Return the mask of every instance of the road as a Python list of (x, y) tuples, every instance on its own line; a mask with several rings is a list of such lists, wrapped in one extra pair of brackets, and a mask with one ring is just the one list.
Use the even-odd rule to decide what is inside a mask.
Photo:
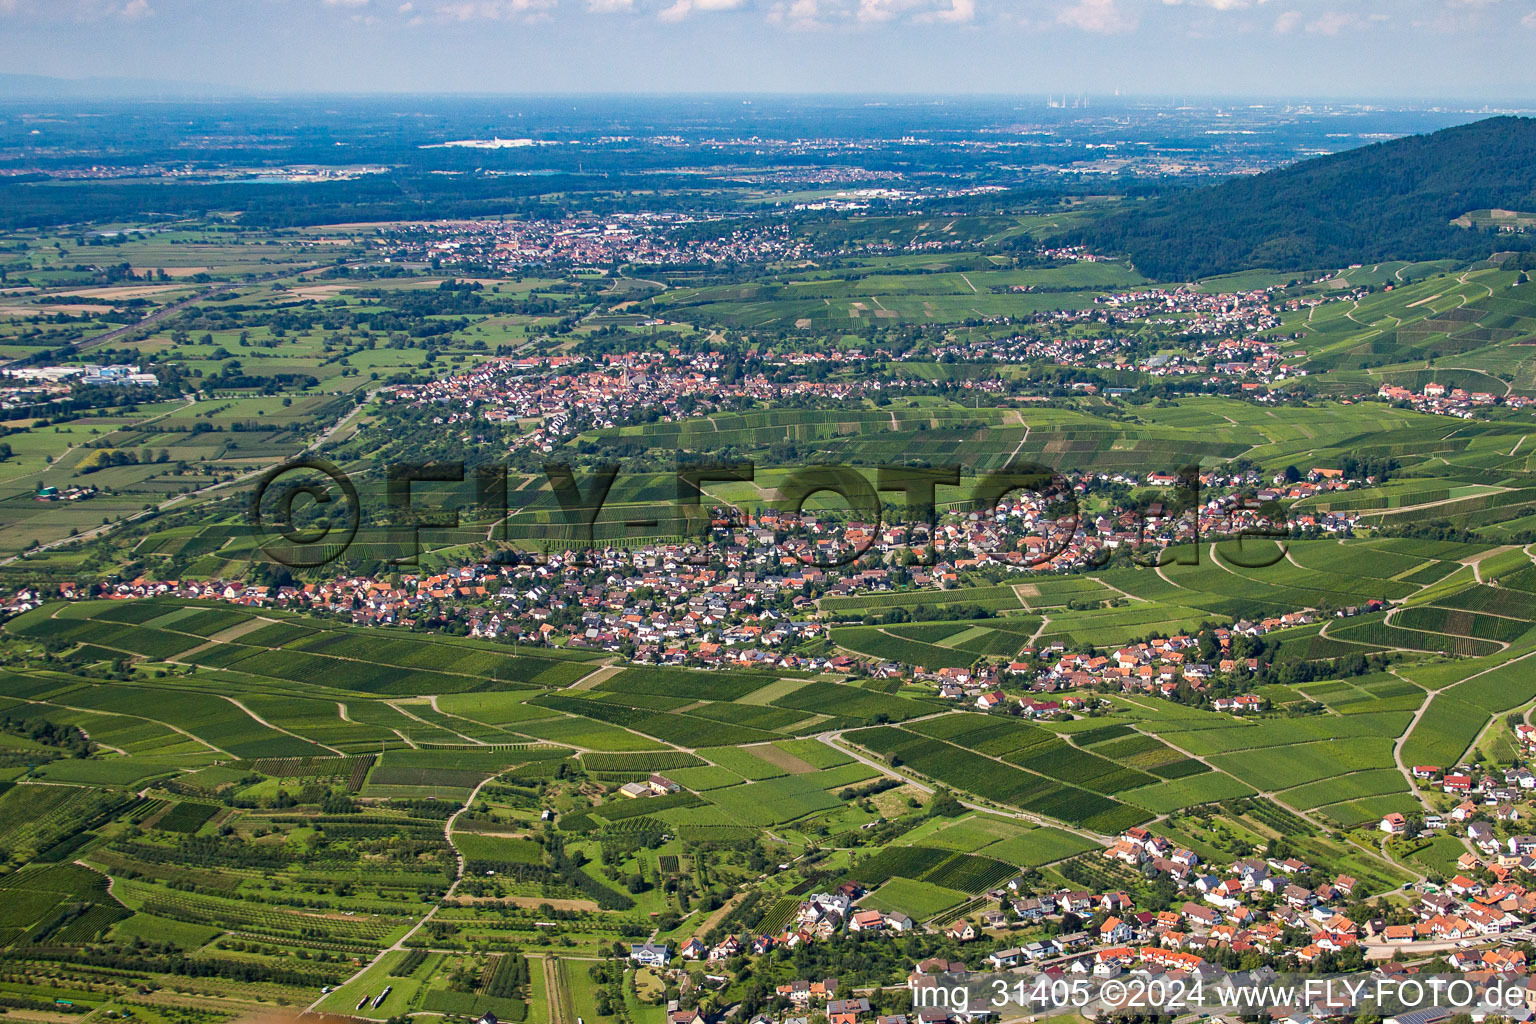
[[(220, 284), (162, 308), (135, 323), (71, 343), (53, 351), (57, 353), (81, 351), (148, 327), (230, 289), (269, 282), (289, 277), (299, 277), (321, 267), (317, 265), (296, 270), (288, 269), (237, 283)], [(222, 483), (217, 483), (172, 497), (152, 507), (113, 523), (104, 524), (83, 533), (34, 547), (31, 552), (47, 551), (77, 542), (98, 538), (118, 526), (154, 516), (186, 501), (224, 487), (236, 485), (257, 477), (268, 470), (270, 466), (247, 472)], [(361, 414), (366, 405), (378, 393), (376, 389), (365, 394), (365, 399), (319, 435), (302, 451), (309, 453), (334, 439), (353, 420)], [(23, 556), (13, 555), (0, 561), (0, 566), (12, 564)], [(365, 262), (360, 260), (345, 261), (347, 265)], [(9, 365), (12, 361), (0, 362), (0, 366)]]
[(1418, 798), (1426, 812), (1435, 814), (1436, 810), (1427, 797), (1419, 788), (1410, 768), (1405, 762), (1402, 755), (1402, 749), (1407, 739), (1427, 711), (1436, 691), (1427, 691), (1424, 700), (1394, 744), (1392, 753), (1396, 766), (1407, 782), (1411, 792)]
[[(223, 284), (163, 307), (133, 324), (126, 325), (101, 334), (71, 342), (49, 351), (52, 356), (82, 351), (100, 344), (111, 341), (155, 324), (234, 286), (230, 284)], [(7, 365), (36, 357), (35, 355), (7, 361), (0, 365)]]
[(356, 407), (340, 419), (312, 443), (304, 452), (313, 452), (321, 446), (335, 440), (341, 431), (355, 419), (361, 416), (367, 406), (379, 391), (376, 389), (365, 393), (364, 400), (356, 405)]
[[(335, 988), (340, 988), (350, 984), (382, 961), (389, 953), (405, 950), (407, 941), (430, 922), (440, 908), (453, 898), (465, 876), (465, 858), (451, 842), (452, 828), (457, 819), (474, 804), (482, 788), (494, 780), (498, 776), (491, 776), (479, 783), (471, 792), (463, 805), (444, 822), (444, 837), (454, 851), (456, 862), (456, 877), (441, 899), (434, 903), (417, 923), (392, 944), (378, 953), (374, 958)], [(331, 993), (320, 996), (305, 1008), (304, 1013), (313, 1013)], [(347, 1016), (358, 1017), (356, 1013), (349, 1012)]]
[[(10, 565), (28, 554), (46, 551), (76, 543), (95, 539), (121, 526), (156, 516), (186, 502), (218, 490), (239, 485), (257, 478), (271, 470), (273, 466), (263, 466), (248, 471), (226, 481), (215, 483), (173, 496), (135, 514), (81, 533), (36, 546), (26, 552), (0, 559), (0, 566)], [(316, 439), (303, 449), (303, 453), (311, 453), (332, 437), (348, 422), (362, 412), (363, 406), (359, 405), (350, 410), (335, 423), (325, 429)]]

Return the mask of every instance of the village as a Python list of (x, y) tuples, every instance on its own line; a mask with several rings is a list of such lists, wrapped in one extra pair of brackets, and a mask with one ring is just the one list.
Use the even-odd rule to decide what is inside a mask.
[(511, 448), (547, 454), (559, 443), (587, 429), (611, 429), (648, 413), (664, 422), (786, 399), (812, 399), (834, 403), (886, 393), (901, 393), (906, 383), (865, 378), (851, 381), (801, 380), (781, 383), (766, 374), (748, 374), (734, 384), (721, 381), (726, 357), (717, 351), (686, 355), (675, 349), (666, 354), (657, 352), (605, 355), (600, 361), (577, 355), (492, 359), (472, 372), (422, 384), (388, 386), (380, 392), (383, 403), (431, 411), (433, 425), (471, 425), (477, 422), (521, 427)]
[(1531, 402), (1527, 397), (1519, 395), (1495, 395), (1489, 392), (1468, 392), (1462, 388), (1431, 381), (1418, 391), (1397, 385), (1385, 384), (1378, 389), (1377, 396), (1391, 403), (1400, 403), (1416, 411), (1465, 419), (1475, 419), (1479, 411), (1498, 405), (1513, 409), (1523, 409)]
[[(814, 1012), (849, 1023), (969, 1024), (998, 1017), (996, 1007), (962, 1010), (922, 1001), (923, 990), (965, 977), (1011, 972), (1061, 979), (1217, 979), (1231, 971), (1296, 973), (1368, 969), (1402, 975), (1457, 973), (1479, 990), (1513, 981), (1527, 990), (1518, 1007), (1488, 1007), (1473, 1020), (1490, 1014), (1528, 1020), (1536, 1000), (1526, 972), (1536, 917), (1536, 889), (1525, 884), (1536, 872), (1536, 835), (1495, 837), (1488, 821), (1510, 822), (1517, 818), (1492, 802), (1536, 787), (1536, 776), (1524, 767), (1487, 779), (1421, 766), (1414, 771), (1427, 787), (1470, 798), (1445, 817), (1426, 815), (1424, 828), (1458, 828), (1480, 848), (1458, 860), (1459, 874), (1439, 884), (1425, 881), (1397, 892), (1369, 893), (1349, 874), (1325, 875), (1298, 857), (1242, 857), (1223, 865), (1204, 863), (1200, 856), (1145, 827), (1129, 827), (1101, 850), (1104, 860), (1135, 870), (1145, 879), (1167, 879), (1176, 892), (1166, 908), (1143, 908), (1124, 890), (1042, 889), (1023, 874), (984, 894), (993, 909), (974, 911), (938, 930), (964, 958), (930, 958), (915, 963), (905, 984), (916, 997), (908, 1014), (879, 1014), (872, 1009), (869, 989), (855, 995), (842, 992), (836, 978), (802, 979), (777, 987), (783, 1012), (756, 1020), (797, 1024)], [(865, 888), (855, 880), (807, 896), (782, 934), (728, 936), (711, 945), (692, 938), (676, 950), (652, 943), (634, 944), (629, 957), (638, 965), (683, 975), (694, 963), (704, 965), (706, 982), (727, 970), (813, 942), (837, 942), (850, 935), (904, 935), (923, 928), (906, 915), (860, 907)], [(1339, 1016), (1339, 1007), (1294, 1004), (1268, 1007), (1272, 1019), (1301, 1021)], [(668, 1017), (675, 1024), (696, 1024), (702, 1016), (673, 1004)], [(1391, 815), (1381, 823), (1402, 836), (1401, 815)], [(1536, 729), (1520, 734), (1528, 752), (1536, 742)], [(1424, 1018), (1432, 1022), (1448, 1018), (1450, 1010)], [(1110, 1003), (1103, 1015), (1122, 1009)]]
[[(1390, 837), (1410, 842), (1417, 833), (1453, 832), (1475, 846), (1457, 860), (1458, 874), (1442, 882), (1424, 881), (1395, 892), (1369, 893), (1349, 874), (1326, 876), (1298, 857), (1241, 857), (1225, 865), (1210, 864), (1147, 827), (1129, 827), (1101, 850), (1103, 859), (1136, 871), (1143, 879), (1167, 879), (1178, 893), (1166, 908), (1141, 908), (1124, 890), (1042, 889), (1024, 874), (984, 894), (993, 909), (974, 911), (940, 929), (957, 948), (979, 948), (963, 960), (930, 959), (915, 964), (907, 983), (914, 992), (960, 975), (1031, 971), (1058, 978), (1216, 978), (1228, 971), (1358, 970), (1376, 962), (1378, 970), (1405, 974), (1456, 971), (1476, 985), (1515, 980), (1525, 986), (1536, 907), (1536, 837), (1516, 831), (1536, 784), (1536, 775), (1526, 766), (1483, 775), (1470, 767), (1415, 766), (1412, 773), (1425, 790), (1462, 800), (1445, 814), (1384, 816), (1379, 827)], [(679, 960), (714, 964), (857, 934), (903, 935), (921, 927), (905, 915), (860, 907), (864, 886), (852, 880), (807, 897), (782, 935), (729, 936), (711, 946), (692, 938), (677, 951), (647, 943), (631, 948), (634, 962), (661, 969)], [(798, 981), (778, 988), (792, 1002), (783, 1021), (793, 1024), (812, 1007), (847, 1021), (892, 1024), (894, 1017), (873, 1015), (868, 1000), (840, 998), (836, 979)], [(899, 1018), (937, 1024), (992, 1019), (995, 1009), (961, 1013), (929, 1009)], [(1291, 1005), (1273, 1019), (1307, 1019), (1338, 1016), (1338, 1009)], [(1526, 756), (1536, 754), (1536, 727), (1521, 725), (1517, 732)], [(1534, 987), (1512, 1019), (1527, 1019), (1536, 1002)], [(676, 1024), (697, 1019), (691, 1010), (673, 1010)]]
[[(6, 602), (13, 613), (54, 595), (68, 599), (180, 597), (338, 616), (355, 624), (441, 628), (457, 624), (472, 636), (526, 645), (567, 647), (621, 655), (633, 663), (712, 668), (766, 668), (878, 676), (937, 686), (940, 696), (994, 706), (1004, 684), (1038, 693), (1105, 684), (1167, 694), (1221, 675), (1250, 675), (1258, 666), (1222, 657), (1199, 659), (1196, 638), (1177, 635), (1107, 652), (1068, 651), (1060, 642), (1023, 646), (1015, 658), (982, 659), (969, 668), (933, 668), (840, 653), (808, 655), (797, 649), (826, 638), (835, 620), (821, 609), (822, 599), (910, 592), (956, 593), (998, 571), (1030, 577), (1096, 569), (1119, 552), (1158, 551), (1199, 538), (1233, 536), (1348, 535), (1356, 519), (1342, 512), (1276, 518), (1276, 503), (1358, 485), (1336, 470), (1316, 468), (1294, 483), (1266, 483), (1253, 471), (1199, 473), (1199, 506), (1176, 515), (1171, 503), (1058, 518), (1060, 493), (1007, 497), (990, 515), (967, 510), (944, 513), (930, 532), (921, 524), (878, 525), (764, 510), (745, 514), (717, 507), (709, 538), (700, 544), (651, 544), (563, 552), (540, 559), (469, 563), (449, 571), (386, 577), (346, 576), (320, 583), (134, 579), (105, 585), (22, 588)], [(1303, 609), (1214, 629), (1215, 653), (1230, 651), (1233, 637), (1256, 637), (1335, 616), (1378, 611), (1382, 601), (1342, 609)], [(1196, 481), (1155, 470), (1142, 477), (1104, 473), (1063, 481), (1060, 489), (1088, 502), (1100, 487), (1176, 488)]]
[[(395, 226), (373, 240), (387, 262), (431, 261), (445, 269), (461, 268), (467, 272), (518, 272), (533, 268), (558, 267), (591, 270), (624, 263), (659, 265), (678, 264), (751, 264), (831, 258), (853, 254), (932, 253), (966, 248), (970, 243), (963, 239), (823, 245), (792, 235), (788, 227), (715, 215), (657, 212), (641, 212), (514, 221), (442, 221)], [(795, 172), (752, 175), (743, 179), (761, 182), (801, 181), (822, 184), (861, 184), (821, 200), (791, 204), (796, 212), (863, 211), (878, 203), (907, 205), (937, 198), (958, 199), (1001, 191), (995, 186), (914, 189), (868, 184), (890, 178), (886, 173), (840, 169), (807, 169)], [(1078, 246), (1039, 246), (1030, 253), (1033, 259), (1051, 263), (1104, 262), (1107, 258)]]

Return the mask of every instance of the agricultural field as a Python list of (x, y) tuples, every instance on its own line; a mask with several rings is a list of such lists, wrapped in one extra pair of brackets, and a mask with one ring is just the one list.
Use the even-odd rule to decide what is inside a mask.
[[(1341, 143), (1301, 111), (1283, 129), (1239, 111), (1159, 152), (1153, 174), (1119, 134), (1109, 176), (1095, 113), (1023, 132), (1019, 108), (999, 145), (954, 144), (944, 166), (915, 171), (928, 140), (891, 125), (829, 155), (809, 130), (785, 151), (767, 114), (743, 145), (713, 127), (634, 128), (616, 114), (556, 140), (529, 114), (503, 146), (444, 145), (472, 128), (442, 113), (377, 122), (358, 140), (323, 110), (248, 132), (211, 123), (121, 181), (96, 173), (135, 165), (138, 140), (74, 178), (69, 118), (49, 116), (12, 148), (56, 147), (0, 194), (0, 769), (0, 1011), (24, 1019), (206, 1024), (306, 1012), (359, 1021), (668, 1024), (668, 1005), (784, 1017), (774, 989), (814, 972), (898, 1015), (913, 961), (961, 959), (1200, 900), (1192, 879), (1258, 860), (1317, 894), (1344, 876), (1358, 885), (1329, 906), (1356, 921), (1405, 920), (1471, 848), (1446, 771), (1490, 779), (1474, 806), (1501, 850), (1520, 846), (1536, 801), (1500, 776), (1531, 764), (1536, 678), (1536, 293), (1522, 212), (1468, 211), (1455, 255), (1157, 280), (1148, 260), (1080, 245), (1090, 229), (1158, 201), (1176, 166), (1249, 171)], [(784, 948), (661, 968), (635, 962), (632, 947), (768, 938)], [(1063, 891), (1092, 897), (1079, 911), (1023, 922), (1014, 903)], [(911, 931), (853, 934), (846, 919), (873, 911), (912, 918)], [(1386, 838), (1387, 814), (1442, 818), (1443, 831)], [(237, 139), (238, 167), (200, 157)], [(1232, 958), (1294, 967), (1257, 946)], [(967, 944), (945, 931), (963, 920), (982, 932)], [(1477, 250), (1491, 230), (1511, 251)]]
[[(84, 726), (108, 743), (144, 729), (141, 745), (48, 762), (30, 779), (5, 791), (8, 848), (43, 851), (63, 843), (94, 870), (116, 877), (114, 902), (74, 927), (127, 936), (157, 932), (247, 963), (274, 963), (303, 944), (317, 912), (338, 915), (329, 940), (352, 952), (388, 942), (411, 926), (411, 894), (451, 885), (463, 899), (445, 911), (469, 957), (496, 957), (507, 934), (538, 951), (533, 919), (544, 903), (581, 918), (583, 942), (610, 944), (636, 915), (677, 915), (693, 890), (642, 884), (703, 860), (719, 885), (746, 868), (718, 852), (765, 840), (787, 855), (814, 844), (852, 845), (832, 870), (870, 890), (862, 905), (936, 923), (976, 905), (986, 891), (1022, 871), (1069, 871), (1114, 832), (1171, 810), (1274, 788), (1287, 805), (1353, 825), (1355, 808), (1407, 791), (1391, 767), (1390, 746), (1408, 718), (1403, 702), (1424, 690), (1390, 674), (1317, 684), (1306, 695), (1338, 709), (1350, 746), (1329, 745), (1331, 720), (1304, 719), (1292, 727), (1126, 701), (1098, 720), (1037, 724), (948, 708), (917, 687), (904, 692), (775, 673), (633, 668), (594, 675), (583, 658), (431, 638), (348, 646), (354, 630), (299, 615), (269, 615), (167, 602), (49, 605), (7, 623), (10, 642), (111, 647), (123, 625), (176, 639), (133, 680), (106, 680), (37, 669), (7, 675), (8, 709)], [(517, 1007), (534, 993), (456, 995), (447, 985), (455, 957), (391, 955), (374, 973), (328, 975), (346, 983), (325, 1006), (389, 994), (377, 1009)], [(954, 790), (984, 809), (924, 820), (892, 843), (867, 847), (863, 830), (925, 801), (903, 778)], [(270, 659), (290, 651), (357, 665), (302, 687)], [(350, 866), (340, 891), (306, 882), (358, 843), (396, 853)], [(392, 677), (449, 685), (442, 695), (377, 685), (384, 668), (413, 673), (440, 648), (448, 658), (427, 674)], [(176, 852), (217, 832), (227, 837), (215, 871)], [(682, 787), (677, 794), (624, 798), (617, 789), (661, 773)], [(911, 632), (925, 643), (974, 631), (964, 625)], [(303, 977), (271, 974), (286, 986), (328, 977), (324, 956)], [(1001, 622), (991, 632), (1019, 636), (1039, 623)], [(452, 685), (476, 672), (493, 674), (491, 688)], [(13, 927), (22, 934), (48, 912), (41, 905)], [(495, 927), (474, 909), (487, 899), (498, 908)], [(1466, 679), (1464, 696), (1501, 692)], [(1265, 749), (1261, 772), (1243, 749)]]

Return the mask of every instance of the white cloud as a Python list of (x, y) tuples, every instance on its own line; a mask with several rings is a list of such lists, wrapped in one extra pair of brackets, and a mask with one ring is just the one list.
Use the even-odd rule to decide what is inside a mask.
[(555, 0), (448, 0), (437, 5), (436, 14), (440, 19), (463, 22), (480, 20), (497, 21), (524, 21), (542, 19), (556, 5)]
[(1328, 36), (1337, 36), (1345, 31), (1363, 28), (1372, 23), (1387, 20), (1387, 14), (1373, 14), (1366, 17), (1352, 11), (1328, 10), (1305, 24), (1304, 29), (1307, 33)]
[(1059, 12), (1057, 20), (1061, 24), (1088, 32), (1108, 34), (1132, 31), (1137, 23), (1135, 18), (1120, 9), (1116, 0), (1076, 0), (1073, 4)]
[(950, 6), (946, 8), (941, 8), (919, 15), (915, 20), (922, 22), (931, 22), (961, 24), (970, 23), (975, 19), (976, 11), (975, 0), (950, 0)]
[(840, 26), (870, 28), (888, 25), (964, 25), (974, 23), (978, 14), (978, 0), (776, 0), (766, 9), (769, 23), (796, 29), (826, 29)]
[[(1164, 5), (1177, 6), (1188, 4), (1194, 6), (1201, 6), (1221, 11), (1241, 10), (1246, 9), (1250, 6), (1250, 0), (1163, 0)], [(1262, 3), (1267, 0), (1257, 0)]]
[(1301, 25), (1302, 15), (1298, 10), (1290, 10), (1282, 13), (1275, 19), (1274, 30), (1277, 34), (1288, 34), (1295, 31)]
[(1310, 33), (1332, 36), (1338, 35), (1342, 31), (1357, 24), (1356, 16), (1350, 13), (1335, 11), (1329, 11), (1305, 25), (1305, 30)]
[(590, 13), (605, 14), (627, 13), (634, 10), (634, 0), (588, 0), (587, 9)]
[(888, 21), (894, 18), (898, 13), (898, 6), (903, 0), (859, 0), (857, 11), (857, 19), (862, 22), (870, 22), (875, 23)]
[[(823, 13), (820, 0), (789, 0), (789, 2), (775, 3), (768, 12), (767, 19), (770, 23), (800, 30), (828, 28), (830, 24), (823, 20)], [(841, 11), (833, 11), (834, 14), (841, 15)]]
[(793, 0), (782, 12), (782, 19), (793, 25), (804, 27), (813, 27), (820, 24), (820, 6), (818, 0)]
[(943, 23), (956, 24), (966, 24), (975, 20), (977, 13), (976, 0), (858, 0), (853, 16), (859, 23), (876, 24), (899, 21), (923, 24)]
[(676, 0), (671, 6), (662, 10), (657, 16), (663, 21), (680, 21), (697, 12), (714, 12), (731, 10), (743, 7), (745, 0)]
[(1532, 11), (1523, 17), (1521, 21), (1521, 25), (1526, 28), (1536, 30), (1536, 11)]
[(370, 0), (322, 0), (325, 6), (342, 7), (359, 7), (367, 4)]
[(111, 19), (138, 20), (154, 15), (154, 10), (150, 0), (0, 0), (0, 15), (13, 15), (60, 22), (88, 23)]
[(858, 21), (866, 23), (880, 23), (892, 21), (911, 12), (917, 4), (917, 0), (859, 0), (856, 15)]

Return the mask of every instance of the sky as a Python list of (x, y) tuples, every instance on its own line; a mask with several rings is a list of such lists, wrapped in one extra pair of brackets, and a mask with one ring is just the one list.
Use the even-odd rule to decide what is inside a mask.
[(984, 94), (1076, 94), (1205, 98), (1231, 96), (1470, 101), (1536, 106), (1536, 0), (0, 0), (0, 73), (76, 78), (119, 77), (199, 83), (257, 93), (880, 93)]

